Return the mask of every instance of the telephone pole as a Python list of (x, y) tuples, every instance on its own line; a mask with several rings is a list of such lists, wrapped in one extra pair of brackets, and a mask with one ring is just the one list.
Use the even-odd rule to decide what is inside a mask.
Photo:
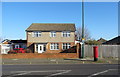
[(84, 39), (85, 41), (84, 34), (84, 0), (82, 0), (82, 50), (81, 48), (82, 52), (81, 58), (84, 58)]

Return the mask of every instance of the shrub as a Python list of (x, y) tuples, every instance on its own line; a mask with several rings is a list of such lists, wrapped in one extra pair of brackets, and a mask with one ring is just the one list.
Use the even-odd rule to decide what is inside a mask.
[(31, 50), (30, 49), (26, 49), (25, 52), (26, 53), (31, 53)]
[(7, 52), (9, 53), (7, 54), (17, 54), (17, 52), (13, 50), (11, 50)]

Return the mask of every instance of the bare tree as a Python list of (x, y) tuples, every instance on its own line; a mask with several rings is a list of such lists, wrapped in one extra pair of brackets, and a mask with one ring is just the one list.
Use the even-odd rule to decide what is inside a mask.
[[(76, 30), (76, 38), (77, 40), (81, 40), (82, 38), (82, 28), (80, 27), (79, 26)], [(89, 30), (85, 27), (84, 29), (84, 33), (85, 41), (88, 40), (92, 39), (91, 38)]]

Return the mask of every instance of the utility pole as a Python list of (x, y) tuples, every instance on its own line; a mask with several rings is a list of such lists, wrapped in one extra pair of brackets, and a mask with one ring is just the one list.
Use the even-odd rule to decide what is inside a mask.
[(84, 39), (85, 41), (84, 34), (84, 0), (82, 0), (82, 53), (81, 58), (84, 58)]

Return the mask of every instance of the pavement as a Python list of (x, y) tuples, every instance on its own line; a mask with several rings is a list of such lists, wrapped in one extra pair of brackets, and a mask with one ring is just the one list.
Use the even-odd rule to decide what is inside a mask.
[(33, 65), (22, 65), (18, 64), (20, 65), (2, 65), (2, 75), (3, 73), (2, 77), (120, 77), (118, 71), (118, 66), (120, 65), (116, 64), (49, 64)]
[(2, 59), (2, 64), (5, 65), (16, 65), (19, 64), (17, 65), (21, 64), (25, 65), (28, 64), (26, 65), (31, 64), (37, 64), (35, 65), (39, 64), (37, 65), (42, 64), (118, 64), (118, 58), (99, 58), (98, 61), (94, 61), (94, 58), (87, 58), (89, 57), (83, 59), (71, 58), (65, 58), (67, 59), (59, 58), (60, 59), (56, 58), (45, 58), (41, 59), (43, 58), (33, 59), (15, 59), (17, 58), (11, 59)]

